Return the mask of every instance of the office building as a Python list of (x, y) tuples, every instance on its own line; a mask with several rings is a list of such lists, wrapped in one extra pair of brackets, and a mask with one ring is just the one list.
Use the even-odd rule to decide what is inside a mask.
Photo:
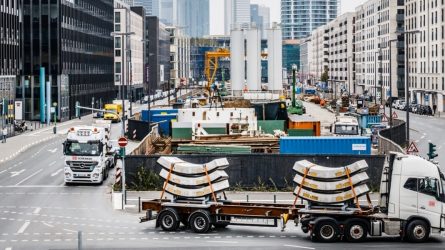
[(408, 34), (408, 59), (410, 100), (420, 104), (428, 105), (440, 112), (445, 112), (445, 27), (445, 12), (444, 14), (445, 5), (444, 1), (423, 1), (405, 0), (405, 30), (409, 32), (419, 30), (420, 34)]
[[(143, 91), (144, 53), (143, 39), (144, 35), (144, 22), (145, 12), (143, 7), (132, 7), (122, 2), (115, 0), (114, 21), (114, 75), (115, 85), (118, 89), (120, 99), (121, 98), (133, 100), (135, 97), (139, 97)], [(123, 34), (131, 34), (132, 35), (125, 35)]]
[(270, 8), (262, 5), (255, 4), (251, 4), (250, 6), (251, 22), (256, 24), (257, 28), (261, 31), (262, 35), (262, 39), (267, 39), (267, 37), (266, 30), (270, 28)]
[(0, 100), (6, 99), (7, 100), (11, 100), (15, 99), (16, 79), (20, 72), (21, 60), (20, 45), (22, 34), (21, 20), (20, 16), (22, 12), (21, 0), (12, 0), (10, 1), (0, 1)]
[(131, 6), (141, 6), (144, 8), (146, 15), (157, 15), (158, 12), (159, 0), (131, 0), (133, 1), (133, 5)]
[[(390, 95), (390, 88), (389, 83), (391, 79), (392, 86), (392, 96), (397, 97), (403, 97), (405, 77), (404, 68), (404, 36), (399, 34), (404, 31), (404, 14), (405, 10), (404, 1), (376, 0), (371, 0), (356, 8), (355, 39), (355, 55), (356, 73), (355, 88), (357, 94), (362, 94), (366, 93), (373, 97), (377, 96), (377, 102), (385, 101)], [(397, 40), (397, 42), (389, 43), (390, 40)]]
[(154, 94), (156, 89), (169, 89), (171, 67), (170, 50), (170, 33), (167, 29), (166, 25), (159, 21), (159, 18), (155, 16), (145, 16), (146, 23), (145, 26), (145, 58), (146, 66), (145, 71), (149, 73), (145, 76), (148, 81), (146, 93)]
[(210, 7), (209, 0), (176, 0), (176, 6), (175, 19), (174, 25), (183, 29), (185, 34), (191, 37), (202, 37), (206, 36), (210, 34)]
[[(17, 98), (24, 100), (25, 118), (29, 120), (45, 118), (44, 105), (57, 103), (56, 111), (58, 119), (63, 120), (71, 118), (75, 115), (75, 102), (79, 102), (81, 106), (91, 107), (92, 101), (97, 108), (102, 104), (112, 100), (116, 95), (113, 77), (113, 39), (110, 35), (113, 30), (113, 0), (45, 1), (23, 1), (23, 21), (22, 25), (23, 37), (21, 44), (23, 59), (23, 69), (21, 75), (21, 88), (16, 94)], [(51, 101), (41, 97), (41, 87), (48, 81), (51, 85)]]
[(281, 0), (281, 20), (283, 32), (283, 40), (296, 39), (301, 39), (310, 36), (312, 31), (321, 26), (326, 24), (336, 18), (339, 13), (340, 4), (340, 0), (320, 0), (316, 1), (312, 0)]
[(312, 67), (312, 43), (311, 38), (307, 38), (301, 41), (300, 50), (300, 81), (305, 83), (312, 84), (312, 81), (314, 78)]
[(251, 14), (250, 4), (250, 0), (225, 0), (224, 4), (225, 22), (224, 21), (225, 27), (225, 35), (230, 35), (231, 28), (235, 26), (245, 28), (249, 27), (251, 20), (250, 14)]
[(298, 40), (283, 40), (282, 51), (282, 62), (283, 67), (289, 74), (292, 70), (292, 66), (295, 65), (298, 67), (300, 66), (300, 41)]
[(184, 34), (183, 30), (179, 28), (171, 26), (166, 28), (170, 33), (170, 50), (171, 66), (171, 70), (170, 77), (172, 85), (176, 88), (181, 86), (185, 86), (189, 83), (190, 79), (190, 38)]

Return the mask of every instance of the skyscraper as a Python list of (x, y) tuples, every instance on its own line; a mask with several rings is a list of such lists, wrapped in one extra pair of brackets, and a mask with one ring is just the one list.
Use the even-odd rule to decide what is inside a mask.
[(265, 31), (266, 29), (270, 28), (270, 8), (262, 5), (254, 4), (250, 4), (250, 9), (251, 23), (255, 23), (257, 27), (261, 30), (262, 34), (262, 39), (266, 39), (267, 35)]
[(210, 34), (210, 12), (209, 0), (176, 0), (176, 20), (175, 24), (184, 30), (187, 35), (191, 37), (202, 37)]
[(309, 36), (313, 30), (327, 23), (336, 18), (339, 12), (340, 4), (340, 0), (316, 0), (318, 1), (310, 0), (281, 0), (281, 19), (283, 31), (283, 39), (301, 39)]
[(158, 15), (158, 12), (159, 0), (130, 0), (133, 1), (133, 6), (140, 6), (144, 7), (146, 15)]
[(225, 0), (225, 34), (228, 35), (230, 34), (231, 28), (234, 25), (248, 26), (251, 21), (250, 14), (250, 0)]

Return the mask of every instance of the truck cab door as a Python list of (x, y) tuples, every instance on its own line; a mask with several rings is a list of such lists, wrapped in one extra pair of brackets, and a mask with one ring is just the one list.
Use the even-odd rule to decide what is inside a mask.
[(445, 226), (442, 224), (441, 226), (442, 214), (443, 210), (442, 203), (439, 192), (440, 192), (439, 184), (440, 184), (439, 180), (432, 178), (424, 177), (426, 178), (419, 178), (418, 187), (418, 214), (423, 217), (429, 220), (433, 228), (439, 228)]
[(418, 178), (414, 177), (408, 177), (404, 178), (402, 177), (400, 188), (399, 215), (400, 219), (406, 219), (413, 215), (418, 214)]

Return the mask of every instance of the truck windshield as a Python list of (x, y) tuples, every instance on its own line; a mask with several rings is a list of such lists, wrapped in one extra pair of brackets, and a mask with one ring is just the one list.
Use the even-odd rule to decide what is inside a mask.
[(340, 135), (358, 135), (358, 127), (354, 125), (335, 125), (335, 129), (334, 133)]
[(101, 153), (100, 144), (98, 141), (96, 142), (81, 143), (72, 141), (67, 141), (65, 145), (65, 155), (86, 156), (99, 156)]

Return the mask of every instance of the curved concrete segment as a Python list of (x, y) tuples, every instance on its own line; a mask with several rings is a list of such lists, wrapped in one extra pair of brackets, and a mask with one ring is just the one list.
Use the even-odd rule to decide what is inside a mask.
[[(209, 183), (207, 176), (191, 177), (185, 177), (177, 175), (173, 173), (172, 173), (170, 177), (169, 182), (180, 185), (187, 186), (193, 186), (208, 185)], [(229, 179), (228, 178), (228, 176), (226, 172), (221, 170), (216, 170), (209, 174), (210, 181), (211, 183), (220, 181)], [(164, 179), (166, 180), (168, 177), (169, 171), (165, 169), (162, 169), (159, 175)]]
[(307, 177), (311, 178), (311, 177), (319, 179), (333, 179), (342, 178), (347, 176), (345, 169), (345, 167), (349, 169), (351, 175), (361, 172), (365, 171), (368, 167), (368, 166), (365, 160), (358, 161), (350, 165), (343, 167), (331, 168), (317, 165), (310, 162), (306, 160), (302, 160), (295, 163), (293, 169), (300, 174), (304, 175), (306, 168), (310, 168), (309, 173), (308, 171)]
[[(306, 178), (303, 183), (303, 187), (310, 189), (317, 192), (317, 190), (322, 191), (330, 191), (337, 192), (341, 190), (350, 189), (350, 184), (349, 179), (345, 179), (337, 181), (319, 181)], [(358, 184), (362, 184), (368, 181), (369, 177), (365, 171), (360, 173), (356, 174), (351, 177), (352, 185), (355, 186)], [(297, 173), (293, 181), (299, 186), (303, 181), (303, 176)]]
[[(212, 193), (210, 186), (200, 187), (202, 188), (190, 189), (184, 188), (176, 186), (170, 183), (167, 183), (167, 187), (166, 185), (165, 191), (173, 195), (182, 197), (191, 198), (197, 198), (209, 195)], [(229, 180), (225, 180), (220, 182), (214, 183), (212, 184), (213, 190), (216, 193), (221, 192), (229, 188)]]
[[(353, 190), (350, 190), (335, 194), (322, 194), (307, 190), (303, 188), (302, 188), (300, 192), (299, 197), (300, 198), (311, 201), (316, 203), (333, 204), (337, 203), (341, 203), (354, 199), (354, 195), (352, 191)], [(365, 184), (354, 187), (355, 192), (357, 196), (361, 196), (369, 192), (370, 191), (366, 184)], [(299, 187), (298, 187), (294, 190), (294, 194), (297, 195)]]
[(204, 164), (197, 164), (186, 162), (176, 157), (160, 157), (157, 162), (166, 169), (169, 170), (173, 163), (174, 167), (173, 172), (181, 174), (190, 175), (201, 174), (205, 174), (205, 170), (204, 166), (206, 166), (209, 173), (215, 170), (222, 170), (228, 167), (229, 164), (226, 158), (216, 159), (208, 163)]

